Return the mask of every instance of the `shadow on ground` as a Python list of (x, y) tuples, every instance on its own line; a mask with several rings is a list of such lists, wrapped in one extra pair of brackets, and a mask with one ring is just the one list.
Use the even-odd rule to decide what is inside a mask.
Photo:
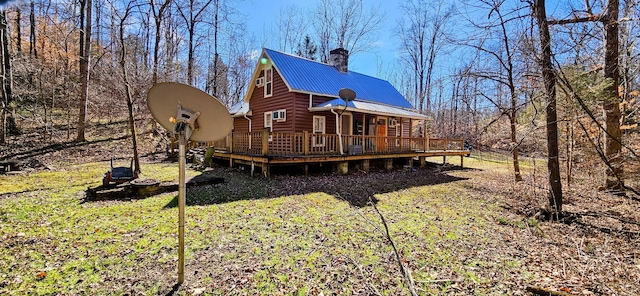
[[(398, 191), (414, 187), (435, 185), (469, 179), (450, 175), (447, 171), (462, 171), (471, 169), (432, 165), (427, 168), (381, 172), (366, 172), (360, 171), (346, 175), (337, 175), (333, 174), (305, 176), (301, 175), (277, 175), (270, 178), (252, 177), (246, 172), (235, 169), (221, 168), (216, 168), (213, 173), (225, 179), (224, 183), (209, 186), (191, 187), (187, 186), (187, 198), (186, 202), (188, 206), (197, 206), (226, 203), (242, 200), (273, 198), (284, 196), (299, 195), (322, 192), (348, 202), (353, 206), (358, 207), (367, 206), (371, 201), (376, 202), (374, 195)], [(177, 206), (177, 195), (164, 208), (172, 208)]]

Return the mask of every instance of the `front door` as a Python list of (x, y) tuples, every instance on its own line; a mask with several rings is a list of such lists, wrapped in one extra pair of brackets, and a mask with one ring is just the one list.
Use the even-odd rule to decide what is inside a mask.
[(353, 125), (352, 114), (348, 113), (344, 113), (346, 114), (342, 114), (340, 126), (341, 130), (341, 134), (343, 137), (344, 149), (346, 150), (351, 145), (353, 145), (353, 137), (350, 136), (353, 135)]
[(387, 131), (387, 118), (385, 117), (378, 117), (377, 120), (377, 142), (378, 152), (385, 152), (387, 147), (386, 143)]

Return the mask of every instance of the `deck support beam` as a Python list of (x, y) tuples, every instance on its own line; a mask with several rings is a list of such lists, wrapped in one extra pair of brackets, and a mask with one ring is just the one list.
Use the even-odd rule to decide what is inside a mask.
[(393, 169), (393, 159), (385, 159), (384, 162), (385, 170), (389, 171)]
[(338, 173), (343, 175), (348, 173), (348, 161), (344, 161), (346, 162), (339, 162), (336, 164), (336, 168), (338, 172)]
[(369, 172), (370, 166), (370, 161), (367, 159), (361, 161), (362, 170), (366, 172)]
[(426, 167), (426, 158), (427, 157), (421, 156), (419, 158), (419, 166), (422, 168)]

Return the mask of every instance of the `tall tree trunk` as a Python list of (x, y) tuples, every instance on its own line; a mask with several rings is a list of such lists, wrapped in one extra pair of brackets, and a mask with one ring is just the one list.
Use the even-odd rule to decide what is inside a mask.
[(603, 109), (605, 120), (604, 126), (606, 131), (604, 137), (605, 151), (605, 155), (611, 165), (611, 169), (606, 169), (605, 183), (605, 187), (610, 190), (624, 190), (623, 175), (623, 165), (624, 161), (621, 151), (622, 134), (620, 128), (620, 122), (621, 114), (619, 106), (620, 100), (618, 93), (618, 87), (620, 83), (620, 76), (618, 64), (619, 54), (619, 27), (618, 23), (619, 5), (619, 0), (609, 0), (607, 4), (606, 12), (604, 16), (605, 32), (605, 57), (604, 76), (611, 80), (611, 84), (607, 89), (607, 97), (603, 101)]
[(18, 7), (16, 10), (15, 26), (16, 32), (16, 52), (20, 53), (22, 50), (21, 30), (21, 11)]
[(219, 56), (218, 51), (218, 42), (219, 20), (219, 0), (214, 0), (213, 5), (214, 3), (214, 62), (213, 60), (214, 65), (213, 82), (213, 96), (219, 99), (218, 88), (218, 60)]
[(31, 0), (30, 5), (30, 12), (29, 19), (30, 25), (29, 23), (30, 28), (29, 49), (29, 54), (36, 58), (38, 57), (37, 53), (36, 44), (36, 32), (35, 11), (35, 5), (34, 0)]
[[(171, 0), (165, 0), (158, 9), (156, 12), (155, 2), (152, 0), (150, 2), (151, 6), (151, 10), (153, 14), (155, 27), (155, 37), (153, 46), (152, 77), (152, 86), (158, 83), (159, 50), (160, 46), (162, 22), (166, 8), (170, 6)], [(155, 133), (157, 132), (157, 124), (156, 120), (151, 120), (152, 131)]]
[(89, 66), (91, 51), (91, 36), (92, 18), (91, 14), (92, 10), (92, 5), (91, 0), (83, 0), (81, 3), (81, 17), (80, 19), (85, 21), (84, 24), (81, 20), (81, 27), (83, 26), (80, 32), (80, 59), (79, 64), (81, 80), (79, 117), (78, 118), (77, 136), (76, 141), (85, 141), (86, 116), (86, 112), (88, 100)]
[(562, 194), (561, 178), (559, 169), (558, 148), (558, 134), (556, 104), (556, 91), (555, 87), (557, 79), (551, 59), (552, 55), (551, 48), (551, 39), (547, 20), (544, 0), (535, 0), (534, 9), (538, 25), (542, 55), (540, 62), (547, 100), (546, 114), (547, 132), (548, 162), (549, 183), (550, 189), (548, 196), (552, 220), (559, 220), (561, 216), (563, 199)]
[(126, 100), (129, 118), (128, 120), (132, 139), (134, 158), (134, 172), (141, 172), (137, 143), (137, 135), (135, 125), (134, 108), (133, 110), (134, 102), (133, 97), (128, 77), (128, 74), (126, 66), (126, 47), (124, 38), (125, 32), (125, 24), (131, 8), (127, 6), (127, 11), (120, 21), (119, 28), (120, 55), (119, 60), (123, 82), (123, 86), (125, 91)]
[(15, 121), (15, 111), (13, 106), (12, 83), (12, 73), (8, 39), (9, 37), (7, 27), (6, 11), (2, 10), (0, 13), (0, 56), (1, 60), (0, 67), (0, 84), (1, 90), (0, 95), (2, 98), (2, 123), (1, 142), (6, 141), (6, 135), (18, 135), (20, 132)]

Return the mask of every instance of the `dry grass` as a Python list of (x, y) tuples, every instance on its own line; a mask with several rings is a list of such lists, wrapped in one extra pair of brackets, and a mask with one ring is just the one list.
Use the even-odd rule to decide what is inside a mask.
[[(535, 219), (536, 211), (546, 203), (546, 164), (541, 160), (523, 160), (524, 182), (514, 183), (509, 163), (501, 155), (475, 154), (464, 161), (467, 169), (435, 165), (414, 172), (408, 171), (357, 173), (345, 176), (329, 175), (300, 176), (280, 174), (266, 180), (235, 169), (217, 168), (213, 171), (226, 179), (224, 184), (190, 189), (188, 193), (187, 222), (187, 281), (176, 294), (243, 295), (316, 295), (320, 294), (385, 295), (405, 295), (408, 291), (377, 213), (367, 202), (370, 197), (387, 220), (391, 236), (415, 281), (415, 288), (421, 294), (524, 295), (526, 287), (534, 286), (581, 295), (640, 295), (640, 251), (638, 201), (593, 190), (598, 177), (583, 168), (578, 171), (570, 188), (565, 186), (565, 211), (585, 214), (566, 223), (541, 222)], [(100, 176), (108, 166), (105, 156), (113, 153), (126, 159), (126, 140), (102, 141), (96, 136), (97, 141), (67, 147), (27, 157), (45, 165), (22, 175), (0, 176), (0, 287), (0, 294), (16, 295), (33, 294), (151, 295), (171, 293), (175, 282), (177, 253), (175, 193), (129, 201), (83, 202), (84, 188), (100, 184)], [(165, 180), (175, 178), (176, 165), (145, 159), (143, 175)], [(145, 149), (152, 152), (155, 145), (150, 140)]]

